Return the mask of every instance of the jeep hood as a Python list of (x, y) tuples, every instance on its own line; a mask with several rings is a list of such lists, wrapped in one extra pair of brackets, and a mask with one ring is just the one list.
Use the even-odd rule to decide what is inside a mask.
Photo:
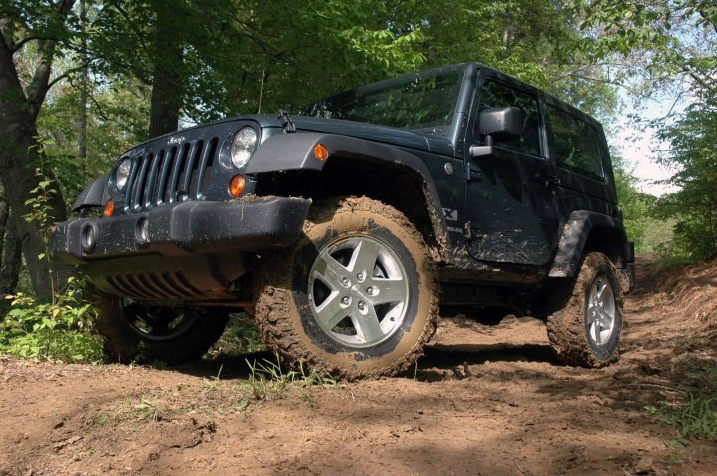
[[(302, 116), (290, 116), (295, 126), (298, 134), (302, 132), (315, 132), (349, 136), (399, 147), (448, 155), (454, 155), (454, 145), (444, 136), (445, 130), (436, 128), (412, 131), (364, 123), (333, 119), (327, 119)], [(249, 118), (255, 120), (264, 128), (278, 128), (278, 120), (271, 116), (254, 116)]]

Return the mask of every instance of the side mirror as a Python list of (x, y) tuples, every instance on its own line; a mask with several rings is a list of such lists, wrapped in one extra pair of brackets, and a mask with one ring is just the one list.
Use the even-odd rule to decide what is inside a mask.
[(485, 136), (485, 146), (479, 146), (474, 145), (470, 147), (470, 155), (473, 157), (479, 157), (493, 154), (493, 143), (498, 142), (514, 140), (521, 136), (522, 128), (522, 113), (520, 109), (516, 107), (505, 107), (484, 110), (480, 114), (478, 122), (478, 131), (481, 136)]

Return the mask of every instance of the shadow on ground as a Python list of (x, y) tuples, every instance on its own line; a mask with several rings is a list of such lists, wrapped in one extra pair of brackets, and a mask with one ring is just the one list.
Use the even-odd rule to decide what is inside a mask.
[[(531, 344), (517, 345), (502, 344), (488, 345), (463, 344), (459, 345), (437, 345), (425, 347), (424, 354), (407, 374), (420, 381), (433, 382), (455, 378), (454, 369), (467, 366), (480, 365), (490, 362), (539, 362), (560, 365), (554, 357), (548, 345)], [(174, 371), (204, 378), (239, 379), (247, 379), (251, 377), (253, 368), (258, 366), (271, 367), (277, 365), (277, 356), (268, 351), (239, 355), (220, 354), (211, 358), (170, 368), (155, 366), (159, 369)]]

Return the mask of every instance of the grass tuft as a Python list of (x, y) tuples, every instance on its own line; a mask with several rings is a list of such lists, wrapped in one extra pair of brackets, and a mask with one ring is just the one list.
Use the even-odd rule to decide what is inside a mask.
[(663, 402), (657, 407), (651, 406), (647, 408), (647, 413), (661, 423), (677, 428), (682, 437), (690, 439), (705, 439), (717, 443), (717, 365), (708, 362), (703, 368), (688, 374), (688, 382), (681, 388), (680, 397), (674, 402)]

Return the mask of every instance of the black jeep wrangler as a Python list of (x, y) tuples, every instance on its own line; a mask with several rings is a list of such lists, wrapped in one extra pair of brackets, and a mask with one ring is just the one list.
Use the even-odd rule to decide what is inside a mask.
[(128, 361), (141, 351), (149, 358), (175, 363), (199, 357), (221, 336), (230, 313), (245, 310), (254, 314), (266, 343), (289, 364), (321, 368), (341, 378), (394, 375), (410, 367), (434, 332), (439, 310), (492, 318), (498, 308), (546, 319), (549, 339), (557, 357), (568, 365), (603, 366), (616, 358), (622, 326), (621, 299), (632, 286), (634, 253), (621, 221), (608, 148), (601, 125), (581, 112), (536, 89), (481, 64), (469, 63), (408, 75), (352, 90), (313, 103), (295, 115), (237, 117), (148, 140), (119, 157), (109, 175), (99, 178), (82, 193), (73, 208), (81, 217), (58, 225), (50, 247), (55, 258), (78, 266), (103, 293), (103, 312), (98, 326), (112, 355)]

